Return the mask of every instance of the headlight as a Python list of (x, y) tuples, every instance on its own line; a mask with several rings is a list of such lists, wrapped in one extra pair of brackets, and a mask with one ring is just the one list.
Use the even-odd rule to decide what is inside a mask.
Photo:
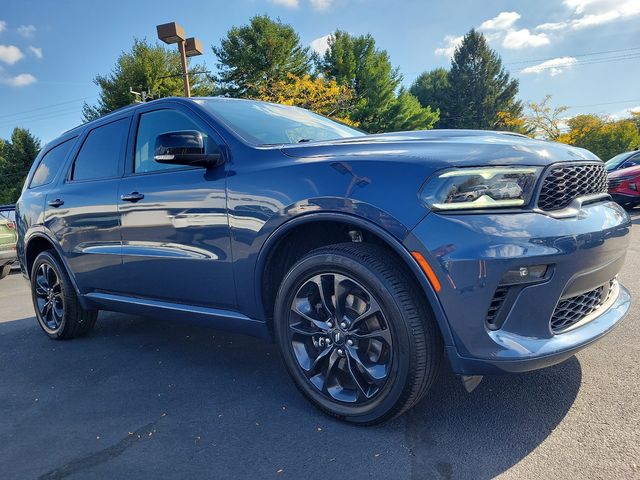
[(421, 196), (424, 202), (431, 208), (435, 210), (460, 210), (475, 209), (521, 207), (528, 204), (533, 194), (537, 179), (542, 169), (537, 167), (483, 167), (481, 168), (457, 168), (442, 171), (429, 181), (422, 191)]

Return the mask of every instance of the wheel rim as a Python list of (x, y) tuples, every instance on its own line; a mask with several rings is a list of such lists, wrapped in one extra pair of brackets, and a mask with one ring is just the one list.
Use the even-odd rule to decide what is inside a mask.
[(293, 355), (307, 380), (321, 393), (332, 400), (354, 404), (370, 401), (381, 391), (388, 377), (393, 357), (393, 342), (388, 322), (379, 304), (369, 291), (353, 279), (339, 273), (322, 273), (305, 281), (294, 297), (289, 318), (288, 332)]
[(36, 304), (39, 316), (41, 320), (48, 329), (54, 331), (60, 328), (64, 314), (64, 308), (61, 285), (59, 277), (56, 271), (47, 263), (43, 263), (37, 269), (35, 281), (35, 290)]

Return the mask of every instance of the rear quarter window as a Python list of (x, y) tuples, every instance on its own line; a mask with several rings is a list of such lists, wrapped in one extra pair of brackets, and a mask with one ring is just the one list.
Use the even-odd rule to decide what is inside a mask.
[(30, 183), (29, 188), (34, 188), (48, 184), (52, 182), (57, 172), (62, 168), (64, 161), (72, 146), (75, 139), (70, 139), (50, 149), (43, 157), (35, 171)]

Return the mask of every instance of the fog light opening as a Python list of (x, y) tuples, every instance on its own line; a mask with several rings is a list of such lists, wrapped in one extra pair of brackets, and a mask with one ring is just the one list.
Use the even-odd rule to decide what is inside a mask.
[(522, 266), (510, 269), (503, 274), (500, 284), (501, 286), (533, 283), (544, 279), (549, 269), (549, 265), (534, 265), (530, 266)]

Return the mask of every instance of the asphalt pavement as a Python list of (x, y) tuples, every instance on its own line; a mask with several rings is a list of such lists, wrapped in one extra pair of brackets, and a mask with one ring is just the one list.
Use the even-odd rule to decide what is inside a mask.
[(0, 281), (0, 473), (1, 479), (182, 478), (236, 479), (240, 478), (325, 479), (384, 478), (388, 479), (477, 478), (533, 479), (548, 478), (640, 478), (640, 210), (636, 208), (630, 249), (621, 277), (636, 299), (629, 317), (608, 336), (560, 365), (525, 374), (487, 377), (473, 393), (466, 394), (457, 378), (444, 366), (436, 385), (421, 403), (399, 419), (374, 427), (356, 427), (328, 418), (303, 399), (288, 378), (275, 346), (250, 338), (216, 331), (205, 325), (101, 312), (96, 328), (88, 337), (65, 342), (50, 341), (35, 323), (27, 282), (18, 273)]

